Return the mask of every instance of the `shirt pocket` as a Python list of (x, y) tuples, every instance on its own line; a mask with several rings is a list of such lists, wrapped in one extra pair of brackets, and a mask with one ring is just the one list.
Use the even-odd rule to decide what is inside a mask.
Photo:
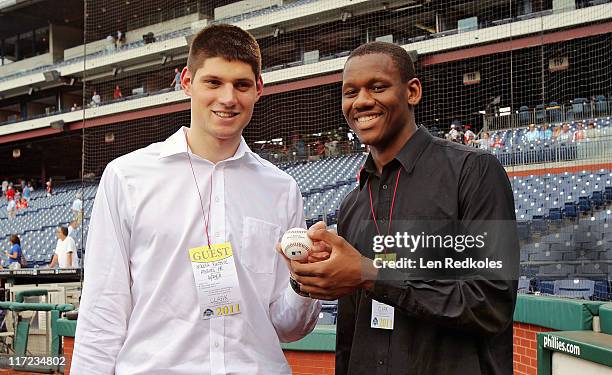
[(245, 216), (243, 220), (243, 235), (241, 252), (242, 256), (242, 264), (250, 271), (257, 274), (273, 274), (276, 262), (277, 252), (274, 245), (278, 242), (280, 231), (280, 227), (275, 224), (251, 217)]

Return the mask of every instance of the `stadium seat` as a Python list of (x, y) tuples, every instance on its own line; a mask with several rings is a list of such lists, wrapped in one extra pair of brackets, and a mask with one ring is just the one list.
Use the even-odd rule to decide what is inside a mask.
[(571, 279), (569, 280), (555, 280), (553, 294), (564, 297), (580, 298), (585, 299), (590, 299), (594, 294), (594, 288), (595, 282), (591, 280)]

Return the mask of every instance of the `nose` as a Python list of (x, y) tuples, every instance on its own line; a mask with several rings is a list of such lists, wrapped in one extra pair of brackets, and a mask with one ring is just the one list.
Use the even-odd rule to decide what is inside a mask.
[(236, 105), (237, 101), (236, 97), (236, 93), (234, 88), (232, 84), (224, 84), (220, 89), (219, 94), (218, 101), (225, 106), (230, 108)]
[(362, 88), (359, 92), (353, 103), (353, 108), (358, 110), (372, 107), (375, 103), (373, 98), (370, 94), (366, 88)]

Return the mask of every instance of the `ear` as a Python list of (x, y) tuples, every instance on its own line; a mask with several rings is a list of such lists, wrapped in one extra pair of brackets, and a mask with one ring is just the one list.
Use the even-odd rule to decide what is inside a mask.
[(420, 80), (417, 78), (412, 78), (406, 85), (406, 93), (407, 103), (412, 106), (416, 106), (420, 101), (422, 97), (422, 88)]
[(263, 91), (263, 86), (264, 86), (262, 77), (260, 74), (258, 78), (256, 81), (256, 91), (257, 93), (256, 100), (257, 102), (262, 95)]
[(193, 77), (191, 72), (189, 71), (187, 67), (184, 67), (181, 73), (181, 85), (186, 95), (191, 96), (191, 87), (193, 80), (196, 77)]

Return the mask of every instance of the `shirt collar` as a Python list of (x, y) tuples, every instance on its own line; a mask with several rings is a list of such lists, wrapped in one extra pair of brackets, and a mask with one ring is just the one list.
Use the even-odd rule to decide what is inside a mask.
[[(421, 125), (405, 144), (397, 155), (395, 156), (394, 160), (397, 160), (408, 174), (412, 171), (422, 153), (432, 141), (433, 136)], [(372, 156), (370, 152), (359, 174), (359, 184), (361, 189), (371, 174), (376, 174), (376, 167)], [(393, 162), (392, 160), (389, 164)]]
[[(178, 131), (173, 134), (163, 142), (158, 158), (163, 158), (179, 154), (186, 154), (188, 146), (187, 145), (186, 135), (187, 127), (181, 127)], [(255, 154), (249, 147), (242, 136), (239, 146), (234, 155), (226, 160), (237, 160), (248, 154), (255, 155)]]

